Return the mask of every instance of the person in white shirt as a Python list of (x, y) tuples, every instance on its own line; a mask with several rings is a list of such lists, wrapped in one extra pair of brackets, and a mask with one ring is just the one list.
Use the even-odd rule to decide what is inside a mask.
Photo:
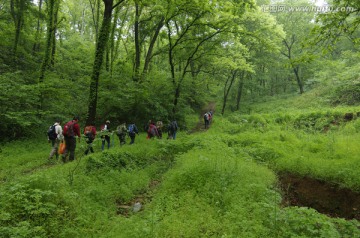
[(50, 135), (48, 138), (49, 142), (53, 143), (52, 144), (52, 149), (49, 156), (48, 160), (51, 160), (55, 154), (57, 160), (59, 156), (58, 151), (58, 149), (60, 142), (64, 140), (63, 131), (61, 125), (61, 121), (59, 120), (56, 121), (53, 126), (55, 126), (55, 134), (54, 136), (50, 138)]
[(104, 135), (101, 136), (102, 142), (102, 150), (104, 150), (105, 144), (106, 141), (107, 143), (108, 150), (110, 147), (110, 122), (108, 119), (105, 124), (101, 126), (101, 133), (102, 131)]

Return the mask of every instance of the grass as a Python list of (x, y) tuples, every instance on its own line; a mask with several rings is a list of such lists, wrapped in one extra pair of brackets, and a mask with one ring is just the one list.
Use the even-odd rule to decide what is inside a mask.
[[(295, 110), (274, 114), (269, 113), (245, 115), (232, 114), (226, 117), (215, 114), (215, 118), (209, 130), (193, 134), (179, 133), (176, 140), (146, 140), (144, 135), (137, 137), (134, 145), (119, 146), (116, 137), (115, 147), (100, 153), (100, 142), (95, 143), (95, 153), (67, 164), (54, 164), (48, 167), (46, 159), (51, 147), (45, 142), (38, 140), (17, 142), (3, 146), (0, 163), (2, 183), (0, 187), (0, 233), (6, 237), (204, 237), (360, 237), (359, 222), (327, 217), (312, 209), (295, 207), (281, 208), (281, 196), (277, 186), (276, 172), (285, 171), (327, 180), (355, 190), (360, 189), (358, 147), (360, 123), (356, 120), (349, 122), (340, 121), (325, 132), (321, 129), (338, 116), (353, 109), (330, 109), (301, 112)], [(141, 212), (133, 212), (131, 208), (135, 201), (142, 201)], [(85, 145), (81, 143), (77, 149), (79, 159)], [(124, 205), (130, 206), (126, 215), (120, 212)], [(187, 125), (199, 117), (187, 117)]]

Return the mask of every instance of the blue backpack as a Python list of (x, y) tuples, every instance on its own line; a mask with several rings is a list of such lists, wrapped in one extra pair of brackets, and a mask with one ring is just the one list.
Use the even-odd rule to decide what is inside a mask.
[(134, 128), (134, 124), (130, 124), (132, 125), (129, 125), (128, 130), (129, 134), (134, 134), (135, 133)]

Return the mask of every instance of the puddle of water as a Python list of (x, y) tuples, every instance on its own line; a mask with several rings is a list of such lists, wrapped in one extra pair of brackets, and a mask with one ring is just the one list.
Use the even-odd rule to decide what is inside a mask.
[(290, 174), (281, 174), (279, 177), (279, 182), (283, 195), (283, 199), (282, 204), (285, 206), (293, 206), (310, 207), (316, 210), (320, 213), (322, 213), (332, 217), (338, 217), (348, 219), (355, 219), (360, 220), (360, 193), (357, 193), (349, 189), (343, 188), (338, 188), (340, 186), (307, 177), (302, 177)]

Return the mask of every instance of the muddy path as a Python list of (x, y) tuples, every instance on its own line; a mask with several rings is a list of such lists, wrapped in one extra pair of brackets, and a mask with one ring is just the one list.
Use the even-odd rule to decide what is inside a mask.
[(320, 213), (325, 214), (331, 217), (336, 217), (348, 219), (355, 219), (360, 220), (360, 194), (349, 189), (341, 188), (337, 185), (307, 177), (303, 177), (290, 174), (281, 174), (279, 177), (279, 184), (283, 194), (282, 206), (291, 206), (310, 207), (315, 209)]
[[(198, 132), (205, 131), (208, 129), (205, 129), (204, 125), (204, 121), (203, 116), (205, 113), (210, 111), (211, 110), (214, 114), (216, 117), (216, 103), (214, 102), (209, 102), (206, 106), (202, 108), (200, 113), (198, 122), (195, 127), (191, 129), (189, 133), (193, 133)], [(211, 123), (210, 126), (211, 128)]]

